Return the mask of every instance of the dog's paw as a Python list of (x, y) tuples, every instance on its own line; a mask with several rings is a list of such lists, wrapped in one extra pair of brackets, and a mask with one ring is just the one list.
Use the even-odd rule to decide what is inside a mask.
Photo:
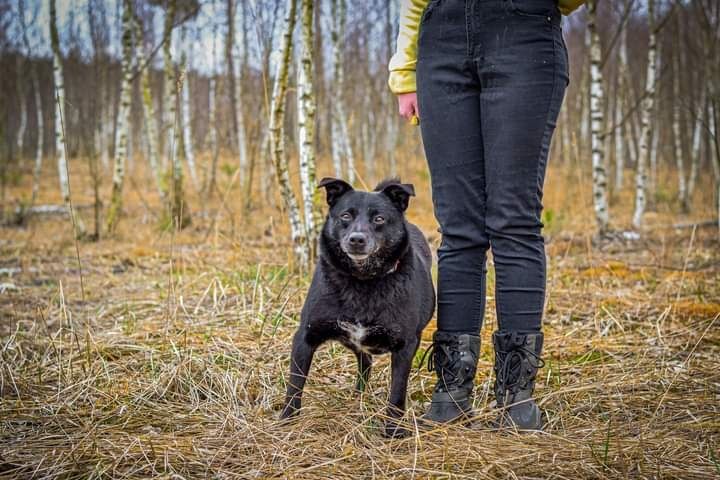
[(299, 409), (290, 406), (286, 406), (282, 411), (279, 416), (279, 420), (283, 421), (284, 420), (289, 420), (299, 414)]
[(382, 431), (384, 437), (389, 438), (404, 438), (410, 435), (410, 430), (403, 426), (397, 421), (389, 420), (384, 423)]

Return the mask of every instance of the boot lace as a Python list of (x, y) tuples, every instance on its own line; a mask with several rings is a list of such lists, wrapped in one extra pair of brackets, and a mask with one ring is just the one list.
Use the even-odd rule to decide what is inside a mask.
[(510, 351), (496, 351), (495, 356), (495, 363), (500, 366), (497, 373), (497, 381), (501, 391), (509, 391), (514, 394), (518, 388), (523, 388), (528, 379), (523, 382), (524, 378), (522, 370), (523, 364), (523, 359), (527, 358), (530, 365), (536, 370), (542, 368), (545, 364), (544, 360), (538, 356), (535, 352), (522, 346)]
[(429, 372), (438, 371), (439, 378), (446, 386), (462, 382), (458, 374), (460, 373), (459, 358), (459, 349), (453, 348), (453, 344), (433, 342), (424, 353), (421, 359), (420, 365), (423, 365), (427, 356), (427, 368)]

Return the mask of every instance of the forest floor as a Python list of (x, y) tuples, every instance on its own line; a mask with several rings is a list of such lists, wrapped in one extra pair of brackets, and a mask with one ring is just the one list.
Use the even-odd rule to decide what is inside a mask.
[[(640, 240), (594, 243), (588, 178), (550, 169), (545, 214), (549, 274), (545, 327), (545, 364), (537, 383), (537, 397), (549, 420), (544, 433), (518, 435), (452, 425), (399, 440), (383, 439), (379, 428), (388, 386), (389, 358), (379, 356), (368, 391), (361, 397), (354, 392), (355, 359), (339, 345), (328, 344), (317, 353), (305, 392), (302, 416), (286, 425), (278, 422), (290, 347), (309, 277), (290, 270), (284, 214), (268, 206), (244, 213), (238, 191), (206, 203), (190, 197), (194, 225), (178, 233), (158, 228), (157, 198), (139, 192), (152, 191), (152, 181), (135, 180), (126, 186), (126, 214), (115, 237), (75, 243), (67, 217), (36, 217), (22, 227), (0, 226), (0, 478), (145, 478), (153, 475), (168, 478), (720, 478), (720, 251), (717, 227), (673, 228), (676, 224), (713, 219), (712, 200), (697, 199), (693, 217), (677, 214), (670, 199), (659, 198)], [(495, 326), (492, 264), (475, 403), (480, 419), (491, 418), (492, 352), (490, 336)], [(420, 225), (434, 246), (439, 240), (432, 214), (427, 176), (419, 164), (404, 180), (415, 182), (419, 196), (411, 201), (409, 218)], [(408, 424), (422, 414), (433, 387), (433, 376), (417, 364), (409, 383)], [(77, 206), (90, 203), (89, 181), (78, 172), (73, 193)], [(49, 168), (40, 203), (58, 203), (56, 181)], [(618, 196), (612, 205), (619, 224), (628, 220), (630, 197)], [(26, 194), (30, 186), (23, 180), (9, 190), (9, 200)], [(433, 327), (427, 328), (420, 353), (428, 347)], [(87, 226), (92, 223), (88, 210), (81, 210)], [(227, 185), (232, 175), (223, 172), (221, 185)]]

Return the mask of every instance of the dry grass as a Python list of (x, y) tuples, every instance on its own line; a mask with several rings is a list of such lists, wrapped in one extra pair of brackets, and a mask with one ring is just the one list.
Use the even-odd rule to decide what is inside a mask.
[[(453, 426), (399, 440), (382, 439), (378, 429), (388, 386), (388, 358), (379, 358), (368, 393), (360, 398), (353, 392), (354, 357), (335, 344), (319, 350), (307, 386), (302, 416), (287, 425), (276, 421), (284, 390), (290, 338), (296, 326), (309, 277), (289, 272), (282, 214), (271, 208), (257, 209), (244, 219), (236, 201), (222, 209), (215, 200), (205, 216), (196, 205), (193, 228), (179, 233), (160, 232), (152, 212), (156, 199), (137, 196), (145, 187), (127, 189), (128, 209), (116, 239), (80, 244), (86, 297), (82, 298), (70, 229), (65, 219), (37, 219), (24, 229), (1, 229), (0, 266), (14, 273), (0, 276), (0, 478), (92, 478), (96, 477), (235, 478), (708, 478), (720, 476), (720, 255), (715, 230), (674, 230), (661, 227), (680, 219), (662, 204), (649, 218), (652, 228), (643, 241), (630, 245), (593, 245), (588, 232), (592, 224), (587, 204), (572, 199), (590, 197), (580, 193), (586, 183), (562, 182), (565, 172), (552, 170), (545, 204), (554, 214), (548, 225), (549, 278), (546, 323), (546, 362), (536, 391), (550, 422), (543, 434), (520, 435)], [(480, 419), (489, 418), (492, 352), (489, 338), (496, 322), (491, 298), (484, 330), (476, 402)], [(411, 206), (412, 217), (436, 243), (426, 177), (418, 164), (406, 177), (415, 182), (420, 196)], [(422, 413), (432, 387), (432, 375), (418, 368), (411, 374), (408, 422)], [(76, 174), (78, 203), (83, 203), (82, 174)], [(57, 190), (50, 174), (45, 192)], [(44, 203), (57, 199), (47, 192)], [(698, 218), (711, 215), (699, 209)]]

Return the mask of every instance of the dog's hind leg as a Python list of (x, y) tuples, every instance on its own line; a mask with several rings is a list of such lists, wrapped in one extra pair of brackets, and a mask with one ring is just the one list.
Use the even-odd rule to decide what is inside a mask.
[(280, 416), (281, 419), (290, 417), (297, 413), (301, 406), (301, 399), (302, 393), (310, 368), (313, 356), (317, 346), (308, 343), (305, 337), (305, 333), (302, 329), (297, 331), (293, 339), (292, 350), (290, 361), (290, 376), (288, 382), (285, 402), (285, 406)]
[(356, 387), (357, 391), (361, 393), (365, 391), (370, 377), (372, 365), (372, 356), (362, 351), (356, 350), (355, 353), (357, 359), (358, 365), (358, 373)]

